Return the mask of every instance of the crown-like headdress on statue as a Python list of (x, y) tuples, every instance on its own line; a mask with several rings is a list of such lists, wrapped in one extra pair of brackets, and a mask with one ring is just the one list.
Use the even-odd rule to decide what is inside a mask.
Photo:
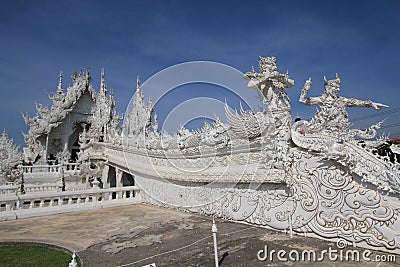
[(327, 80), (325, 76), (324, 77), (324, 84), (326, 85), (340, 87), (341, 80), (340, 79), (337, 73), (336, 74), (336, 78), (331, 80)]
[(273, 57), (261, 57), (260, 55), (259, 60), (259, 70), (261, 73), (266, 71), (268, 68), (268, 71), (271, 71), (271, 69), (276, 69), (276, 57), (272, 56)]

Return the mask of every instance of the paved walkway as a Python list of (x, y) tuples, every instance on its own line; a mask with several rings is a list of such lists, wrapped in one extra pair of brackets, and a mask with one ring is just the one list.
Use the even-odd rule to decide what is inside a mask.
[[(146, 205), (131, 205), (127, 206), (80, 212), (0, 222), (0, 241), (35, 241), (53, 244), (65, 247), (71, 250), (76, 250), (86, 266), (141, 266), (155, 262), (157, 266), (214, 266), (213, 246), (211, 231), (212, 218)], [(284, 262), (278, 261), (276, 254), (273, 261), (260, 261), (257, 257), (257, 253), (267, 245), (269, 250), (277, 250), (282, 249), (288, 252), (292, 250), (312, 250), (319, 251), (330, 248), (336, 249), (335, 244), (325, 241), (297, 236), (291, 239), (289, 235), (262, 228), (217, 220), (219, 256), (222, 266), (359, 266), (361, 262), (330, 261), (327, 256), (323, 262), (296, 262), (292, 261)], [(363, 262), (363, 266), (378, 266), (376, 263), (369, 263)], [(379, 266), (396, 266), (392, 264), (380, 264)]]

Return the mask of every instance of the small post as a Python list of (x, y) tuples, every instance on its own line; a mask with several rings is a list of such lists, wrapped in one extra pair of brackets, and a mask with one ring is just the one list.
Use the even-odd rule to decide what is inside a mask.
[(59, 191), (65, 191), (65, 182), (64, 165), (64, 160), (63, 155), (60, 160), (59, 169), (57, 171), (59, 172), (60, 176), (59, 185), (58, 183)]
[(287, 203), (288, 203), (287, 210), (288, 220), (290, 236), (291, 240), (293, 238), (293, 234), (292, 219), (292, 213), (291, 215), (293, 208), (293, 198), (291, 197), (289, 197)]
[(215, 219), (213, 218), (212, 230), (213, 236), (214, 249), (215, 259), (215, 267), (219, 267), (218, 255), (217, 244), (217, 240), (216, 235), (217, 231), (217, 227), (215, 223)]
[(293, 236), (292, 221), (292, 219), (291, 210), (289, 206), (287, 210), (288, 216), (288, 221), (289, 225), (290, 237), (292, 240)]
[(76, 258), (75, 249), (72, 256), (72, 258), (71, 262), (70, 262), (68, 267), (78, 267), (78, 265), (76, 261)]

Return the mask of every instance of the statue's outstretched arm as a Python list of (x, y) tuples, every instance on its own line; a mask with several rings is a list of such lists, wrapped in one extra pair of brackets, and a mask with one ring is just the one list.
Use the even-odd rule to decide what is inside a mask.
[(382, 108), (385, 108), (389, 106), (380, 103), (374, 102), (370, 100), (360, 100), (352, 98), (342, 98), (345, 100), (346, 106), (353, 107), (372, 107), (378, 110)]
[(300, 99), (299, 97), (299, 102), (304, 104), (307, 105), (317, 105), (321, 103), (322, 102), (320, 98), (321, 97), (307, 97), (307, 95), (312, 83), (311, 76), (305, 83), (301, 92)]

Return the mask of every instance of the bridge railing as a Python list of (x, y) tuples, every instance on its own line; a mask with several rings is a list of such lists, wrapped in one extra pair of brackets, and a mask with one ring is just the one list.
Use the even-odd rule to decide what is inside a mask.
[(24, 184), (24, 189), (25, 193), (42, 192), (53, 191), (61, 191), (60, 188), (60, 186), (56, 184), (48, 184), (38, 185), (30, 184), (26, 184), (25, 186)]
[[(57, 184), (44, 184), (40, 185), (32, 184), (28, 184), (24, 185), (24, 192), (27, 193), (39, 192), (56, 191), (61, 191), (59, 185)], [(12, 194), (20, 194), (20, 186), (18, 185), (4, 185), (0, 186), (0, 197), (1, 195)]]
[(10, 194), (15, 194), (18, 190), (19, 192), (19, 186), (15, 185), (4, 185), (0, 186), (0, 197), (1, 195)]
[(58, 172), (59, 170), (60, 165), (33, 165), (31, 166), (22, 166), (23, 172), (26, 173), (32, 173), (49, 172)]
[(61, 169), (65, 175), (75, 175), (79, 172), (80, 168), (80, 163), (62, 163), (64, 164), (52, 165), (42, 165), (22, 166), (23, 174), (25, 181), (29, 183), (29, 179), (38, 179), (42, 182), (51, 183), (55, 182), (61, 175)]
[[(98, 208), (106, 206), (115, 206), (134, 203), (141, 203), (141, 199), (140, 188), (136, 186), (129, 186), (127, 187), (123, 187), (103, 189), (94, 189), (75, 191), (49, 192), (40, 192), (23, 195), (4, 195), (0, 197), (0, 221), (3, 220), (35, 216), (47, 214), (51, 214)], [(13, 213), (12, 216), (5, 216), (6, 213)]]
[(62, 163), (64, 164), (50, 165), (52, 164), (44, 165), (40, 165), (22, 166), (22, 168), (24, 173), (44, 173), (59, 172), (62, 167), (65, 172), (71, 171), (77, 171), (81, 168), (79, 163)]

